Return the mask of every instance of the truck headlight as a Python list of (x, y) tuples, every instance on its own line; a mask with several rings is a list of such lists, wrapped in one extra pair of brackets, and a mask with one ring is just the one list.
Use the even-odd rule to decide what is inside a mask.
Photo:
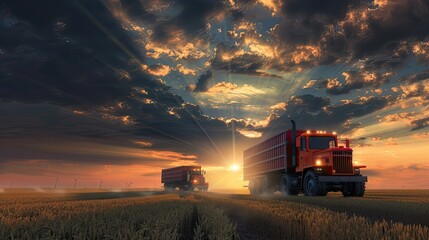
[(315, 161), (315, 163), (317, 166), (321, 166), (322, 165), (322, 161), (318, 159), (318, 160)]
[(197, 180), (193, 180), (193, 183), (197, 183), (198, 181)]

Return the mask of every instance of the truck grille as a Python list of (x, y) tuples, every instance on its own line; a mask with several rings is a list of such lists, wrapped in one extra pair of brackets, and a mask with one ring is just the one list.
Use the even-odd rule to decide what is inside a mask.
[(354, 173), (353, 168), (352, 157), (351, 152), (344, 152), (334, 151), (333, 162), (333, 167), (335, 171), (336, 174), (342, 174), (340, 173), (347, 174), (352, 174)]

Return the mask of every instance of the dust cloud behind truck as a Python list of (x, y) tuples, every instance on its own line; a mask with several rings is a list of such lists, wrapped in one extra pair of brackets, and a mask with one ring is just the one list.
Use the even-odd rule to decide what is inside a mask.
[(177, 188), (184, 191), (193, 191), (197, 189), (201, 191), (207, 191), (209, 184), (204, 177), (205, 171), (201, 169), (201, 166), (181, 166), (162, 170), (161, 181), (164, 185), (165, 191), (173, 191)]
[(325, 131), (303, 130), (296, 130), (295, 122), (292, 119), (292, 129), (280, 133), (244, 151), (243, 156), (243, 166), (244, 180), (249, 181), (249, 189), (251, 194), (269, 194), (279, 190), (284, 195), (295, 195), (303, 191), (306, 196), (326, 196), (329, 191), (339, 192), (340, 190), (345, 197), (351, 196), (362, 197), (365, 191), (365, 182), (367, 182), (367, 177), (361, 175), (360, 169), (366, 167), (353, 162), (352, 153), (353, 150), (349, 147), (349, 141), (345, 139), (345, 146), (339, 146), (337, 136), (335, 132), (329, 134)]

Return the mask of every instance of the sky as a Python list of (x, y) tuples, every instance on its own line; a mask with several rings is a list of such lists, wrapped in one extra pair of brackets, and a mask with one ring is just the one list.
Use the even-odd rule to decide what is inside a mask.
[(54, 187), (72, 188), (76, 180), (78, 187), (94, 187), (119, 188), (130, 187), (161, 188), (160, 169), (183, 165), (203, 165), (211, 188), (240, 188), (248, 184), (242, 180), (242, 171), (233, 171), (232, 164), (242, 165), (242, 150), (290, 127), (290, 120), (295, 119), (299, 129), (335, 130), (341, 138), (350, 138), (355, 159), (368, 167), (361, 172), (369, 177), (368, 188), (429, 188), (429, 160), (426, 152), (429, 144), (429, 0), (369, 0), (363, 1), (327, 0), (90, 0), (59, 1), (55, 0), (3, 0), (0, 4), (0, 188), (17, 187)]

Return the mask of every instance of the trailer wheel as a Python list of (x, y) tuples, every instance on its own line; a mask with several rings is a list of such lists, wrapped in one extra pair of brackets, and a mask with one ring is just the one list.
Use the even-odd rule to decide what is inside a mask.
[(354, 184), (354, 188), (353, 195), (357, 197), (363, 197), (363, 196), (365, 192), (365, 182), (357, 182), (355, 183)]
[(304, 192), (306, 196), (325, 196), (327, 195), (327, 191), (326, 186), (324, 183), (320, 183), (318, 180), (317, 175), (311, 170), (309, 170), (306, 174), (304, 180)]
[(298, 195), (299, 190), (293, 189), (291, 189), (292, 181), (291, 176), (287, 174), (283, 174), (281, 179), (280, 186), (280, 191), (282, 196), (294, 196)]

